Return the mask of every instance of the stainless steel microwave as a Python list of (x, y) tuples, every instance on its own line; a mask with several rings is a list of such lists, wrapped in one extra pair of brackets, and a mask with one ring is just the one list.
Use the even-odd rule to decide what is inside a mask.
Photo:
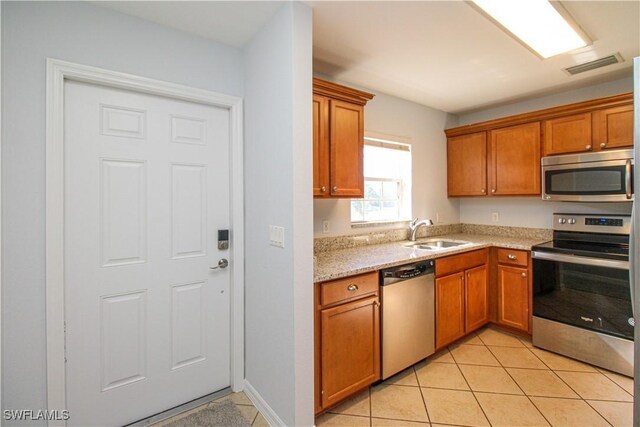
[(633, 176), (634, 158), (632, 149), (614, 150), (593, 153), (543, 157), (541, 161), (542, 173), (542, 200), (561, 201), (598, 202), (624, 202), (633, 201)]

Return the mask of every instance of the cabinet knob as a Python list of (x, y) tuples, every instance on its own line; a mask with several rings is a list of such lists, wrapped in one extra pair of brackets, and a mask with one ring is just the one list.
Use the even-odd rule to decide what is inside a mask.
[(373, 302), (374, 307), (378, 307), (380, 305), (378, 301), (377, 300)]
[(510, 260), (517, 260), (517, 256), (512, 254), (508, 254), (507, 257)]
[(521, 273), (521, 275), (523, 278), (526, 277), (526, 273), (522, 272), (524, 273)]
[(326, 192), (326, 186), (321, 186), (320, 191), (322, 192)]
[(591, 150), (592, 146), (591, 144), (587, 145), (585, 147), (586, 150)]
[(608, 145), (607, 144), (606, 142), (602, 142), (601, 144), (600, 142), (600, 148), (604, 148)]
[(338, 188), (337, 186), (333, 186), (332, 189), (333, 192), (337, 192)]
[(486, 193), (486, 189), (482, 188), (481, 191), (483, 194)]
[(357, 285), (355, 284), (350, 284), (347, 288), (348, 291), (351, 292), (357, 291), (359, 289)]
[(494, 188), (495, 189), (491, 189), (492, 194), (493, 193), (496, 193), (496, 189)]

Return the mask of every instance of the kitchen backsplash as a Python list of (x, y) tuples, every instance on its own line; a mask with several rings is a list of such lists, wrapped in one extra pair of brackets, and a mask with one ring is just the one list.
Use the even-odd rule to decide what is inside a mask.
[[(552, 240), (552, 230), (548, 229), (516, 227), (470, 224), (447, 224), (422, 227), (417, 232), (417, 239), (458, 233), (490, 235), (509, 237), (533, 238), (543, 240)], [(407, 240), (409, 236), (408, 228), (382, 230), (363, 234), (326, 237), (314, 238), (314, 254), (329, 251)]]

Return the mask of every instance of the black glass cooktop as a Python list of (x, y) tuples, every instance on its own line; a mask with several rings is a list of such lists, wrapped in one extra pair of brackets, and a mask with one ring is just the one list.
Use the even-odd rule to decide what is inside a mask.
[(555, 233), (553, 241), (546, 242), (532, 247), (532, 250), (538, 250), (589, 257), (623, 260), (628, 260), (629, 253), (628, 236), (614, 235), (599, 235), (595, 236), (588, 233)]

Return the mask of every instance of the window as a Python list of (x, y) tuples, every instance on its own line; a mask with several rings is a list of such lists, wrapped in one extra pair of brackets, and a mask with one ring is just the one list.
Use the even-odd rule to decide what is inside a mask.
[(351, 222), (356, 223), (369, 222), (402, 221), (410, 219), (411, 213), (411, 156), (410, 145), (381, 139), (365, 137), (364, 156), (364, 199), (351, 199)]

